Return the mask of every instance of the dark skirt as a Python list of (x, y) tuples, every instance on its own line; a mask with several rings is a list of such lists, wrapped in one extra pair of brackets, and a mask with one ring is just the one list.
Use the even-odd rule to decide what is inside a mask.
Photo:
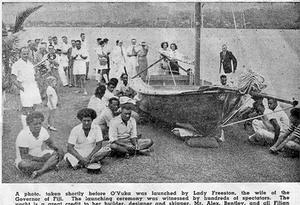
[(179, 68), (178, 61), (170, 61), (170, 65), (171, 71), (169, 71), (169, 74), (173, 73), (171, 74), (175, 75), (179, 75)]

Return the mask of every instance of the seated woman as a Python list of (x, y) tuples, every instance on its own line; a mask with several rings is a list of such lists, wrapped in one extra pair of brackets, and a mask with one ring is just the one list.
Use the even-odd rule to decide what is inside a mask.
[(169, 60), (170, 69), (169, 74), (178, 75), (180, 74), (179, 69), (180, 66), (179, 63), (180, 62), (192, 65), (195, 63), (191, 61), (187, 58), (188, 57), (182, 55), (181, 53), (177, 51), (178, 48), (176, 44), (175, 43), (171, 43), (173, 44), (170, 44), (170, 49), (171, 49), (169, 53), (170, 61)]
[(106, 89), (105, 85), (100, 85), (96, 88), (95, 93), (92, 97), (91, 97), (87, 107), (96, 111), (97, 116), (99, 116), (101, 113), (106, 107), (106, 103), (103, 99), (103, 97), (105, 93)]
[[(35, 111), (26, 116), (26, 120), (27, 126), (21, 131), (17, 137), (16, 142), (16, 165), (18, 169), (27, 174), (31, 175), (32, 178), (35, 178), (50, 170), (54, 169), (59, 162), (63, 159), (64, 154), (62, 149), (55, 146), (46, 129), (42, 127), (42, 123), (44, 120), (44, 115), (40, 112)], [(51, 149), (42, 149), (44, 143)]]
[(270, 152), (273, 154), (277, 154), (278, 152), (284, 148), (288, 148), (297, 151), (299, 155), (300, 149), (300, 108), (293, 108), (290, 112), (290, 123), (291, 125), (287, 131), (280, 135), (278, 139), (274, 145), (270, 148)]
[[(169, 56), (170, 51), (168, 47), (169, 46), (168, 42), (162, 42), (161, 45), (161, 49), (158, 51), (161, 53), (159, 57), (160, 58), (164, 57), (164, 55), (167, 56)], [(166, 72), (169, 70), (169, 64), (167, 59), (165, 58), (160, 62), (159, 67)]]
[(100, 162), (100, 160), (107, 156), (110, 152), (110, 147), (102, 147), (102, 141), (103, 141), (101, 128), (97, 125), (92, 123), (97, 116), (96, 112), (94, 110), (87, 108), (83, 108), (77, 114), (77, 118), (82, 122), (76, 126), (72, 129), (69, 137), (67, 146), (68, 152), (64, 157), (67, 162), (75, 169), (82, 167), (86, 167), (90, 163)]

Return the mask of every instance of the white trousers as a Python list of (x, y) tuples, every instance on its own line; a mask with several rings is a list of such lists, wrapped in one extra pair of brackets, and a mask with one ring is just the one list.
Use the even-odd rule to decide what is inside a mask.
[(267, 128), (266, 125), (260, 120), (256, 120), (256, 119), (252, 121), (252, 126), (254, 130), (256, 135), (255, 136), (256, 140), (261, 141), (265, 140), (266, 142), (271, 144), (273, 141), (275, 132)]
[(59, 76), (61, 81), (63, 85), (64, 86), (68, 85), (68, 82), (66, 74), (63, 68), (63, 66), (59, 66), (58, 69)]

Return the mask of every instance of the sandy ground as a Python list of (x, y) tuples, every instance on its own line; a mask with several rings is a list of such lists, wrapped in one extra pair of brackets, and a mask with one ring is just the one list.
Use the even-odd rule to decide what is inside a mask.
[[(139, 156), (126, 159), (110, 157), (106, 159), (102, 168), (102, 174), (98, 175), (93, 175), (87, 174), (85, 169), (75, 171), (67, 167), (65, 163), (60, 164), (60, 170), (47, 173), (37, 179), (32, 180), (22, 174), (14, 167), (15, 153), (15, 143), (16, 137), (21, 129), (20, 113), (17, 109), (20, 107), (19, 96), (8, 94), (3, 116), (2, 159), (2, 179), (4, 183), (25, 183), (29, 182), (48, 183), (82, 183), (103, 182), (110, 183), (114, 182), (127, 183), (150, 182), (148, 183), (175, 182), (299, 182), (299, 159), (285, 158), (281, 155), (275, 156), (268, 153), (268, 148), (259, 146), (250, 145), (247, 141), (247, 134), (242, 128), (242, 126), (235, 126), (225, 130), (226, 141), (217, 149), (213, 149), (191, 148), (185, 145), (183, 141), (170, 133), (170, 126), (164, 123), (149, 123), (138, 126), (138, 130), (144, 137), (151, 138), (154, 142), (154, 151), (150, 157)], [(57, 113), (55, 126), (58, 128), (58, 132), (51, 132), (51, 135), (59, 146), (66, 150), (66, 145), (69, 133), (72, 128), (80, 122), (76, 118), (76, 113), (80, 108), (85, 107), (90, 96), (83, 96), (74, 92), (76, 88), (63, 88), (61, 94), (62, 96), (60, 106)], [(89, 94), (95, 87), (96, 83), (93, 81), (89, 81)], [(40, 106), (39, 110), (46, 114), (46, 107)]]

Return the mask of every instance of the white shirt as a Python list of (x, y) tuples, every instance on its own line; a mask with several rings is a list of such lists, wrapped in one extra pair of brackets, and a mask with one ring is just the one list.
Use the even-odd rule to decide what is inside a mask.
[(267, 117), (267, 118), (270, 122), (271, 119), (276, 119), (276, 120), (280, 127), (281, 131), (287, 130), (289, 127), (289, 119), (287, 115), (284, 111), (280, 110), (283, 109), (279, 106), (278, 106), (273, 110), (267, 109), (265, 113), (263, 114), (268, 114)]
[(89, 56), (88, 43), (86, 39), (83, 41), (81, 39), (81, 47), (84, 51), (85, 49), (86, 55), (88, 58), (84, 61), (88, 62), (89, 60)]
[(97, 115), (97, 117), (100, 116), (101, 112), (106, 108), (106, 104), (105, 104), (104, 100), (100, 99), (94, 95), (90, 98), (90, 100), (87, 107), (92, 109), (96, 111)]
[(26, 126), (18, 135), (16, 141), (16, 164), (17, 164), (22, 160), (20, 152), (19, 147), (28, 148), (29, 150), (28, 154), (33, 156), (40, 157), (44, 155), (45, 153), (43, 149), (42, 148), (43, 143), (49, 138), (49, 135), (46, 129), (42, 127), (41, 128), (38, 138), (35, 138), (32, 134), (28, 126)]
[(137, 51), (137, 45), (130, 45), (127, 49), (126, 51), (127, 57), (132, 58), (130, 57), (135, 57), (135, 58), (138, 56), (131, 56), (129, 57), (128, 55), (138, 54), (136, 53)]
[(121, 117), (121, 115), (119, 115), (111, 120), (110, 122), (109, 129), (109, 138), (111, 142), (122, 139), (123, 140), (128, 140), (132, 138), (136, 138), (137, 136), (137, 130), (136, 123), (135, 119), (131, 117), (128, 121), (126, 126)]
[(103, 141), (102, 133), (101, 129), (98, 125), (92, 124), (91, 127), (90, 131), (87, 137), (85, 135), (84, 131), (82, 127), (82, 123), (73, 128), (71, 131), (68, 141), (68, 143), (74, 145), (75, 150), (79, 152), (79, 154), (83, 156), (83, 157), (87, 157), (92, 151), (96, 146), (96, 143), (102, 141)]
[(75, 61), (86, 61), (79, 56), (81, 55), (85, 57), (89, 56), (88, 55), (87, 52), (84, 48), (80, 47), (82, 48), (80, 49), (75, 48), (74, 51), (72, 48), (72, 55), (74, 58), (77, 54), (78, 55), (76, 59), (73, 60)]
[[(56, 92), (54, 88), (50, 86), (48, 86), (46, 92), (48, 100), (47, 105), (50, 109), (56, 109), (58, 101), (58, 97)], [(53, 107), (52, 107), (50, 103), (50, 99), (51, 99)]]
[(62, 60), (62, 64), (60, 64), (64, 67), (67, 67), (68, 65), (69, 60), (67, 54), (63, 54), (64, 53), (68, 52), (68, 49), (72, 46), (69, 44), (67, 44), (63, 42), (61, 45), (62, 45), (61, 47), (62, 51), (62, 56), (61, 54)]
[(19, 60), (12, 65), (12, 74), (16, 75), (17, 76), (17, 80), (21, 82), (24, 87), (24, 84), (36, 84), (35, 77), (35, 71), (32, 63), (31, 63), (28, 59), (26, 63), (21, 57)]
[(119, 98), (117, 97), (113, 94), (113, 93), (106, 89), (105, 93), (103, 97), (104, 98), (102, 98), (106, 105), (110, 104), (109, 103), (109, 99), (113, 97)]
[(101, 126), (105, 126), (109, 127), (109, 124), (111, 120), (112, 120), (114, 116), (113, 117), (113, 113), (109, 107), (106, 107), (101, 113), (93, 122), (95, 124)]

